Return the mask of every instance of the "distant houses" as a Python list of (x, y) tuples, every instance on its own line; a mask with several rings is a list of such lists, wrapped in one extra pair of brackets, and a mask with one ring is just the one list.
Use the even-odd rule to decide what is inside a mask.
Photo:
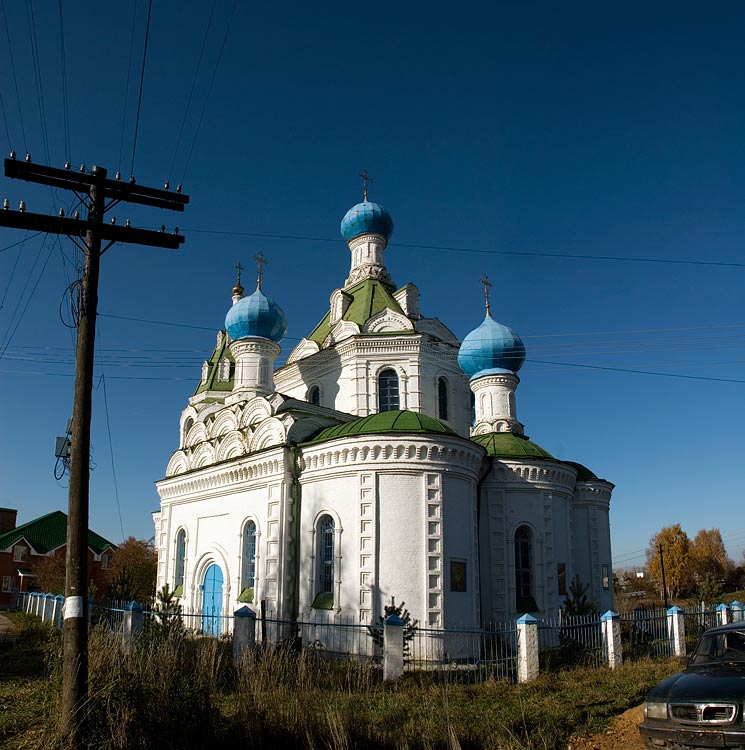
[[(49, 567), (50, 561), (56, 559), (60, 561), (60, 569), (63, 576), (66, 545), (67, 515), (60, 511), (55, 511), (16, 527), (17, 509), (0, 508), (0, 608), (11, 606), (19, 592), (38, 590), (37, 575), (41, 567)], [(89, 529), (88, 534), (88, 565), (89, 577), (99, 593), (105, 592), (108, 582), (108, 571), (115, 545)]]

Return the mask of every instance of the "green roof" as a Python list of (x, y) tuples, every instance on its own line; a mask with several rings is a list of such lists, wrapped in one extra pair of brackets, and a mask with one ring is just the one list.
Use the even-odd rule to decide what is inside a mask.
[(539, 446), (528, 439), (510, 432), (492, 433), (474, 436), (470, 439), (485, 448), (489, 456), (500, 458), (536, 457), (553, 459), (552, 455)]
[(579, 463), (570, 461), (562, 461), (565, 463), (577, 469), (577, 481), (597, 481), (599, 478), (589, 469), (585, 466)]
[(323, 429), (307, 443), (318, 443), (343, 437), (374, 434), (397, 433), (429, 433), (455, 435), (456, 433), (440, 421), (424, 414), (405, 410), (393, 410), (375, 414), (350, 422)]
[[(228, 335), (223, 330), (220, 345), (216, 347), (208, 362), (208, 372), (207, 379), (199, 384), (194, 395), (198, 394), (205, 391), (233, 391), (233, 382), (234, 359), (229, 349)], [(219, 366), (219, 361), (224, 358), (228, 359), (231, 364), (230, 371), (230, 376), (228, 380), (218, 380)]]
[[(46, 553), (61, 547), (66, 543), (67, 522), (67, 515), (60, 511), (54, 511), (4, 533), (0, 535), (0, 550), (6, 549), (22, 538), (26, 540), (37, 553)], [(88, 545), (96, 554), (100, 554), (109, 547), (115, 548), (115, 545), (97, 534), (88, 530)]]
[[(400, 314), (406, 315), (393, 295), (391, 287), (378, 280), (367, 278), (343, 291), (344, 294), (352, 299), (341, 319), (363, 326), (370, 317), (388, 308)], [(315, 341), (321, 346), (331, 330), (330, 319), (330, 313), (327, 313), (313, 331), (309, 334), (308, 339)]]

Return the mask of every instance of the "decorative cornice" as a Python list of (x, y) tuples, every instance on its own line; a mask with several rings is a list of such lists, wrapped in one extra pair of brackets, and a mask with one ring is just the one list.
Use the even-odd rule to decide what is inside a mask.
[(384, 249), (387, 247), (387, 241), (386, 236), (376, 233), (367, 232), (359, 235), (355, 237), (347, 243), (350, 250), (354, 250), (359, 246), (371, 242), (373, 242), (379, 245)]
[[(479, 471), (484, 454), (481, 448), (459, 437), (445, 438), (441, 436), (420, 437), (382, 435), (352, 437), (348, 436), (321, 444), (303, 448), (298, 456), (300, 469), (305, 473), (311, 474), (316, 471), (325, 471), (336, 468), (358, 467), (363, 464), (383, 464), (389, 469), (394, 461), (396, 470), (412, 466), (418, 470), (431, 469), (437, 465), (449, 471), (458, 469), (475, 477)], [(426, 468), (421, 464), (430, 464)]]
[(230, 350), (234, 357), (249, 354), (272, 355), (276, 358), (281, 351), (280, 345), (268, 339), (260, 337), (251, 337), (249, 338), (243, 338), (231, 341), (230, 345)]
[(231, 491), (239, 491), (251, 483), (261, 479), (266, 479), (283, 474), (289, 470), (289, 461), (286, 466), (282, 453), (284, 448), (272, 448), (279, 455), (271, 456), (265, 455), (233, 459), (226, 463), (197, 470), (184, 477), (168, 478), (155, 482), (160, 498), (165, 500), (208, 493), (214, 490), (230, 486)]
[(605, 509), (609, 508), (613, 488), (613, 484), (603, 480), (595, 480), (588, 482), (577, 482), (576, 489), (576, 503), (584, 505), (594, 505), (599, 506)]
[(487, 375), (475, 378), (470, 381), (471, 389), (475, 392), (490, 387), (498, 386), (503, 387), (516, 388), (520, 381), (519, 377), (515, 374), (511, 373), (500, 373)]
[(492, 478), (501, 483), (522, 484), (528, 483), (532, 485), (549, 489), (555, 486), (574, 491), (576, 483), (576, 470), (557, 461), (545, 461), (538, 459), (525, 458), (525, 460), (503, 459), (495, 459), (492, 471)]

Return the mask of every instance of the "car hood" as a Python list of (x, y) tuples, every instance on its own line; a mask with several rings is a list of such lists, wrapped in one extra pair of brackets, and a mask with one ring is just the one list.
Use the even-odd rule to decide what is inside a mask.
[(652, 690), (647, 697), (647, 701), (683, 702), (742, 701), (745, 694), (745, 670), (741, 673), (735, 671), (731, 668), (714, 667), (710, 668), (698, 668), (681, 672), (663, 681)]

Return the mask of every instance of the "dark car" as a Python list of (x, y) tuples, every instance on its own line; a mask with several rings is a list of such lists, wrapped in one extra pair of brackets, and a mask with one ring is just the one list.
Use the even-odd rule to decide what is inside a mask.
[(689, 658), (682, 659), (685, 669), (660, 683), (647, 695), (644, 705), (644, 721), (638, 728), (647, 748), (745, 748), (745, 720), (743, 714), (743, 704), (745, 700), (745, 622), (739, 622), (710, 629), (703, 634)]

